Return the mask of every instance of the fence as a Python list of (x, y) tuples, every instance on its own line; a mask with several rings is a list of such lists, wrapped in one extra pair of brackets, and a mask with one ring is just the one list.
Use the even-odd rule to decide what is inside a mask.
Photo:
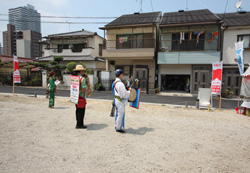
[[(42, 76), (41, 72), (33, 72), (29, 75), (22, 75), (21, 73), (21, 82), (20, 84), (16, 84), (16, 85), (25, 86), (42, 86)], [(0, 73), (0, 83), (4, 85), (13, 85), (13, 74), (11, 73)]]

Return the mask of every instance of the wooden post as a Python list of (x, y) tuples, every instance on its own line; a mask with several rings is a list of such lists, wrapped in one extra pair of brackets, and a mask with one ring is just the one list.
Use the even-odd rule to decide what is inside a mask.
[(221, 95), (220, 95), (219, 108), (220, 111), (221, 109)]
[(14, 95), (14, 85), (15, 87), (14, 78), (14, 71), (15, 73), (14, 68), (14, 63), (15, 65), (14, 60), (14, 55), (13, 58), (13, 97)]

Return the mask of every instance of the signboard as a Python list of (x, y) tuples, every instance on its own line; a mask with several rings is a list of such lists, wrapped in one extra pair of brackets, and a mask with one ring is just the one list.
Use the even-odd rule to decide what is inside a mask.
[(244, 62), (243, 53), (244, 41), (240, 41), (236, 43), (235, 44), (236, 53), (236, 57), (235, 59), (238, 64), (240, 74), (241, 76), (244, 72)]
[(14, 76), (14, 83), (21, 83), (20, 73), (19, 68), (18, 61), (18, 57), (16, 56), (12, 57), (14, 58), (14, 71), (13, 76), (14, 74), (13, 78)]
[(211, 89), (212, 94), (211, 92), (211, 94), (217, 95), (221, 95), (221, 91), (222, 77), (222, 62), (218, 63), (213, 63), (213, 75)]
[(78, 104), (79, 92), (79, 88), (80, 78), (79, 76), (75, 76), (71, 75), (70, 78), (70, 82), (71, 80), (70, 85), (70, 101), (76, 104)]

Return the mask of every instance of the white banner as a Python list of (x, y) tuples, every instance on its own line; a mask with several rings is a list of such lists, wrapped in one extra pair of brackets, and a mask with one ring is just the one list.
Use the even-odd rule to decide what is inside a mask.
[(242, 41), (238, 41), (240, 42), (235, 43), (236, 54), (236, 58), (235, 58), (238, 64), (240, 74), (241, 76), (244, 72), (244, 61), (243, 52), (244, 48), (243, 50), (244, 46), (244, 40)]

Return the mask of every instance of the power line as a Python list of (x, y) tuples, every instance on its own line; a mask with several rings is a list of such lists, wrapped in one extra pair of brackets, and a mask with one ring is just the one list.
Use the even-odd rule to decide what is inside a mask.
[(152, 11), (154, 12), (152, 1), (153, 0), (150, 0), (151, 4)]
[(228, 0), (227, 0), (224, 12), (223, 19), (221, 20), (224, 20), (225, 15), (228, 3)]
[[(28, 17), (41, 18), (39, 17), (44, 18), (65, 18), (80, 19), (114, 19), (119, 17), (83, 17), (81, 16), (77, 17), (61, 16), (34, 16), (24, 15), (21, 17)], [(0, 14), (0, 16), (9, 16), (9, 14)], [(15, 14), (10, 14), (10, 16), (19, 16), (21, 15)]]
[[(39, 22), (43, 23), (47, 23), (60, 24), (106, 24), (110, 22), (70, 22), (64, 21), (66, 22), (51, 21), (38, 21), (24, 20), (16, 20), (14, 21), (23, 22), (30, 22), (39, 23)], [(10, 20), (4, 19), (0, 19), (0, 21), (8, 21)]]

